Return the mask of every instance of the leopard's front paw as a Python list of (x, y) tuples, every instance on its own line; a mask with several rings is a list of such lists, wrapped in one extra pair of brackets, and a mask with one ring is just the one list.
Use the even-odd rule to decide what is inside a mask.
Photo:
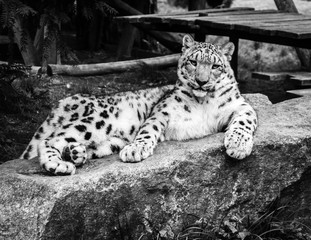
[(76, 168), (74, 164), (73, 163), (64, 161), (59, 158), (60, 157), (55, 156), (51, 156), (47, 162), (41, 161), (40, 160), (42, 168), (51, 173), (55, 175), (71, 175), (75, 174)]
[(75, 142), (71, 142), (64, 148), (62, 156), (65, 161), (71, 162), (76, 166), (80, 166), (84, 164), (86, 162), (87, 158), (86, 147), (83, 145), (79, 143)]
[(136, 142), (138, 143), (132, 143), (126, 146), (121, 150), (119, 155), (122, 161), (125, 162), (138, 162), (148, 157), (153, 154), (153, 148), (149, 146), (148, 147), (146, 143)]
[(226, 152), (230, 157), (241, 160), (250, 155), (252, 150), (253, 144), (253, 136), (247, 132), (241, 129), (235, 129), (231, 131), (227, 131), (225, 135), (224, 143), (226, 150)]

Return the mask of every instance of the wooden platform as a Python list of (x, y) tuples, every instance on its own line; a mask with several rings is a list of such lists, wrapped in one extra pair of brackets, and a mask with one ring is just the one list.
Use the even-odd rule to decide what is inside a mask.
[(311, 87), (310, 89), (306, 89), (290, 90), (286, 91), (286, 93), (302, 97), (305, 96), (311, 96)]
[(311, 87), (311, 72), (304, 72), (300, 71), (302, 72), (253, 72), (252, 77), (256, 79), (260, 79), (270, 81), (290, 81), (297, 87)]
[[(251, 8), (229, 8), (227, 9), (213, 9), (194, 11), (164, 15), (158, 14), (127, 16), (115, 18), (121, 21), (130, 23), (139, 28), (161, 31), (188, 33), (194, 33), (197, 40), (204, 41), (206, 35), (212, 35), (229, 36), (230, 40), (235, 44), (237, 50), (233, 53), (231, 64), (236, 74), (238, 65), (237, 63), (238, 57), (239, 39), (244, 39), (262, 42), (272, 43), (303, 48), (311, 49), (311, 15), (306, 15), (295, 13), (291, 13), (274, 10), (255, 10)], [(308, 80), (301, 81), (296, 80), (302, 84), (309, 84)], [(293, 80), (297, 79), (293, 77)]]
[(297, 13), (291, 13), (274, 10), (255, 10), (251, 8), (229, 8), (227, 9), (213, 9), (194, 11), (164, 15), (158, 14), (141, 15), (117, 17), (116, 20), (128, 22), (136, 26), (143, 26), (154, 30), (176, 32), (186, 32), (221, 35), (229, 36), (246, 39), (264, 42), (276, 43), (280, 44), (307, 48), (311, 49), (311, 15), (305, 15)]

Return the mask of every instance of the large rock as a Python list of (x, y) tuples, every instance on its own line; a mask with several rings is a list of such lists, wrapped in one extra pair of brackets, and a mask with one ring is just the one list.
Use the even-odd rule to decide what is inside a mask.
[[(260, 126), (257, 131), (252, 155), (243, 161), (236, 161), (227, 157), (223, 145), (223, 133), (218, 134), (201, 139), (184, 142), (162, 142), (155, 151), (155, 155), (140, 163), (130, 164), (120, 162), (116, 155), (103, 159), (90, 161), (73, 176), (58, 177), (45, 175), (39, 167), (36, 160), (25, 161), (19, 160), (10, 161), (0, 166), (0, 239), (135, 239), (155, 235), (159, 232), (164, 236), (172, 237), (178, 233), (189, 214), (205, 217), (216, 225), (226, 214), (254, 214), (279, 194), (281, 189), (285, 189), (292, 195), (291, 187), (298, 183), (302, 174), (311, 164), (311, 98), (295, 99), (273, 105), (262, 95), (257, 94), (245, 96), (258, 111)], [(309, 202), (306, 207), (311, 209)]]

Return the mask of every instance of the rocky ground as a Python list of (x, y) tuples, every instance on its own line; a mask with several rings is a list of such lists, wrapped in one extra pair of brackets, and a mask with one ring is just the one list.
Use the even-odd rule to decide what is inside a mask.
[(51, 176), (42, 171), (36, 160), (15, 160), (4, 163), (0, 169), (0, 239), (138, 239), (145, 240), (149, 239), (178, 240), (192, 239), (253, 240), (258, 239), (311, 240), (310, 226), (311, 196), (310, 188), (311, 134), (310, 128), (311, 98), (295, 99), (272, 105), (265, 96), (256, 93), (245, 96), (258, 112), (260, 124), (255, 137), (253, 152), (245, 161), (236, 161), (226, 156), (223, 145), (223, 133), (185, 142), (169, 141), (160, 143), (151, 157), (139, 163), (121, 163), (117, 155), (89, 161), (72, 176)]

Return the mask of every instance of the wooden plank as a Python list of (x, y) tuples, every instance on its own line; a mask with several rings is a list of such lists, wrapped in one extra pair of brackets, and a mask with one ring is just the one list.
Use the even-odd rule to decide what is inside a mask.
[[(174, 17), (167, 16), (159, 17), (151, 17), (147, 16), (145, 17), (140, 19), (140, 22), (143, 23), (169, 23), (176, 18)], [(195, 18), (200, 16), (197, 14), (194, 15), (189, 15), (186, 17), (181, 17), (180, 23), (183, 25), (190, 23), (188, 22), (194, 23), (194, 19), (197, 19)], [(185, 23), (182, 22), (184, 21)]]
[(264, 80), (271, 81), (283, 81), (288, 79), (288, 72), (253, 72), (252, 74), (252, 78)]
[[(231, 9), (233, 11), (229, 11), (230, 9), (226, 9), (226, 11), (222, 11), (219, 9), (209, 9), (211, 10), (201, 11), (203, 10), (196, 11), (192, 11), (188, 12), (185, 14), (179, 14), (169, 15), (171, 14), (165, 15), (152, 15), (154, 14), (145, 15), (141, 16), (137, 21), (144, 23), (144, 22), (155, 23), (169, 23), (175, 20), (176, 19), (178, 19), (179, 23), (183, 25), (187, 25), (189, 22), (193, 22), (199, 17), (201, 17), (212, 14), (214, 16), (219, 16), (220, 13), (223, 16), (225, 16), (233, 14), (241, 15), (242, 14), (250, 14), (251, 12), (255, 12), (254, 10), (244, 9), (237, 11), (237, 9)], [(187, 23), (183, 23), (184, 20)], [(276, 10), (273, 11), (276, 12)]]
[(219, 27), (225, 29), (232, 29), (232, 25), (234, 24), (247, 25), (254, 23), (254, 24), (259, 23), (265, 21), (275, 22), (279, 22), (293, 20), (306, 20), (306, 19), (310, 20), (311, 16), (306, 16), (297, 14), (279, 13), (281, 12), (275, 13), (260, 13), (256, 11), (253, 13), (257, 12), (257, 14), (252, 14), (248, 15), (248, 14), (235, 16), (209, 17), (198, 18), (195, 22), (197, 24), (201, 26), (208, 26), (213, 27), (214, 24), (216, 26), (214, 27)]
[(306, 87), (307, 86), (311, 86), (311, 73), (309, 72), (303, 72), (301, 73), (293, 73), (289, 74), (289, 79), (294, 82), (294, 84), (298, 86), (302, 86)]
[[(227, 18), (233, 15), (237, 15), (243, 19), (243, 16), (247, 16), (251, 14), (252, 12), (254, 15), (258, 14), (262, 14), (258, 12), (260, 11), (240, 11), (236, 12), (223, 12), (215, 14), (216, 13), (210, 13), (208, 14), (208, 18), (206, 18), (206, 15), (202, 16), (203, 15), (189, 15), (186, 17), (181, 16), (167, 17), (163, 17), (166, 19), (171, 21), (172, 22), (177, 22), (182, 23), (182, 21), (191, 21), (202, 20), (208, 19), (208, 20), (212, 19), (216, 17), (222, 20), (226, 17)], [(270, 10), (264, 11), (263, 9), (263, 12), (270, 13), (276, 13), (279, 11), (274, 10)]]
[[(295, 39), (305, 39), (311, 37), (311, 28), (309, 28), (307, 24), (301, 24), (299, 25), (299, 21), (296, 22), (299, 26), (295, 25), (295, 21), (292, 24), (292, 26), (285, 25), (283, 28), (281, 23), (280, 25), (280, 20), (275, 21), (270, 19), (266, 19), (265, 21), (269, 22), (269, 26), (265, 27), (259, 25), (263, 22), (249, 21), (245, 22), (245, 21), (240, 22), (240, 23), (232, 21), (233, 22), (216, 22), (208, 20), (201, 21), (203, 20), (198, 19), (195, 23), (202, 27), (203, 26), (209, 28), (227, 30), (232, 32), (239, 31), (250, 32), (256, 34), (271, 36), (276, 36), (287, 37)], [(273, 22), (275, 22), (275, 27), (271, 26)]]
[(273, 23), (292, 22), (297, 22), (302, 21), (300, 22), (311, 20), (311, 16), (309, 17), (303, 17), (305, 18), (287, 16), (281, 17), (283, 16), (268, 16), (266, 17), (262, 16), (257, 17), (259, 18), (255, 18), (249, 19), (247, 18), (243, 19), (239, 19), (233, 20), (232, 18), (230, 22), (230, 20), (220, 20), (216, 22), (222, 23), (239, 24), (243, 24), (247, 25), (252, 24), (258, 25), (262, 23)]
[(306, 96), (311, 96), (311, 90), (309, 87), (309, 89), (305, 89), (289, 90), (285, 92), (291, 94), (292, 94), (303, 97)]
[[(211, 11), (212, 9), (211, 10), (202, 12), (202, 10), (198, 11), (194, 11), (186, 12), (186, 14), (179, 14), (169, 15), (171, 14), (154, 16), (147, 15), (143, 18), (144, 20), (147, 19), (151, 18), (152, 19), (158, 18), (171, 19), (185, 19), (197, 17), (216, 16), (222, 16), (239, 15), (255, 13), (254, 9), (248, 10), (250, 9), (244, 9), (237, 11), (236, 9), (233, 11), (229, 11), (229, 9), (226, 11), (221, 11), (218, 9), (219, 11)], [(278, 12), (280, 11), (274, 10), (267, 10), (267, 12), (274, 13)], [(218, 10), (217, 9), (213, 9), (216, 10)]]
[[(172, 16), (173, 15), (166, 15), (160, 18), (168, 18), (172, 20), (175, 19), (186, 19), (186, 20), (192, 17), (198, 18), (202, 18), (207, 16), (214, 17), (219, 16), (217, 17), (223, 16), (242, 15), (248, 14), (247, 15), (254, 13), (252, 14), (257, 14), (258, 12), (259, 11), (249, 10), (239, 10), (241, 11), (236, 11), (228, 12), (230, 11), (220, 12), (211, 12), (195, 14), (180, 15), (176, 15)], [(280, 11), (274, 10), (264, 10), (270, 13), (275, 13)]]
[(244, 22), (249, 21), (256, 21), (256, 20), (260, 21), (270, 19), (280, 19), (280, 20), (288, 18), (291, 19), (303, 19), (304, 17), (303, 15), (287, 13), (278, 12), (274, 13), (266, 12), (268, 13), (261, 13), (257, 12), (256, 14), (227, 15), (221, 16), (216, 15), (214, 16), (209, 16), (201, 17), (197, 20), (200, 21), (207, 21), (224, 22), (244, 21)]
[(276, 13), (279, 15), (275, 16), (274, 15), (266, 13), (268, 14), (261, 14), (255, 15), (256, 17), (251, 16), (247, 17), (247, 15), (245, 16), (240, 16), (237, 18), (230, 18), (228, 15), (227, 18), (211, 17), (197, 18), (199, 19), (195, 20), (195, 24), (199, 24), (197, 25), (202, 26), (231, 30), (234, 29), (234, 24), (239, 24), (242, 28), (238, 30), (244, 30), (242, 26), (247, 26), (244, 28), (249, 29), (248, 25), (252, 23), (253, 22), (259, 22), (263, 20), (264, 19), (268, 19), (272, 21), (274, 19), (278, 19), (275, 21), (280, 21), (278, 17), (282, 16), (284, 20), (284, 16), (290, 17), (286, 14), (282, 13)]
[(215, 9), (211, 9), (199, 10), (184, 12), (178, 12), (167, 14), (151, 14), (145, 15), (125, 16), (120, 16), (113, 18), (119, 21), (123, 21), (131, 23), (143, 22), (146, 17), (150, 18), (167, 17), (171, 17), (180, 16), (185, 15), (183, 16), (190, 15), (197, 15), (207, 13), (227, 12), (231, 12), (249, 10), (254, 10), (254, 8), (242, 7), (239, 7), (235, 8), (231, 8)]
[(281, 72), (253, 72), (252, 75), (253, 78), (265, 80), (270, 81), (290, 81), (296, 85), (297, 87), (306, 86), (311, 86), (311, 72), (289, 72), (283, 71)]
[[(144, 24), (136, 23), (138, 24), (133, 24), (140, 29), (149, 30), (149, 31), (152, 30), (164, 32), (169, 32), (188, 33), (194, 33), (201, 30), (200, 29), (199, 26), (195, 25), (182, 25), (178, 24), (178, 25), (167, 24), (161, 23), (162, 24), (148, 23), (142, 23)], [(160, 32), (159, 34), (161, 34)]]
[(240, 30), (245, 30), (250, 31), (253, 29), (262, 29), (273, 30), (278, 29), (282, 30), (287, 29), (303, 29), (307, 30), (311, 28), (310, 27), (311, 19), (303, 21), (300, 20), (296, 21), (287, 21), (283, 22), (279, 21), (272, 21), (268, 20), (263, 22), (258, 22), (238, 23), (234, 23), (235, 27), (235, 29)]
[(261, 27), (272, 27), (279, 26), (283, 27), (290, 26), (300, 26), (304, 27), (305, 26), (309, 26), (310, 28), (311, 20), (311, 19), (307, 20), (300, 20), (284, 21), (280, 22), (270, 21), (269, 20), (261, 22), (256, 23), (252, 23), (248, 24), (248, 26)]
[[(310, 32), (311, 19), (303, 22), (299, 21), (276, 22), (268, 22), (254, 23), (250, 23), (247, 25), (238, 25), (234, 26), (234, 29), (247, 31), (251, 33), (264, 35), (277, 36), (282, 36), (286, 37), (287, 36), (298, 39), (303, 38), (303, 36), (301, 36), (301, 30), (305, 30), (304, 33)], [(304, 36), (305, 39), (307, 37), (306, 33)]]
[[(293, 25), (291, 26), (262, 26), (254, 27), (256, 26), (251, 27), (248, 31), (251, 33), (263, 35), (286, 37), (296, 39), (306, 39), (311, 38), (311, 28), (306, 25), (305, 29), (301, 26), (297, 25)], [(238, 25), (237, 27), (236, 25), (236, 29), (239, 29)]]
[(203, 17), (208, 16), (212, 17), (219, 16), (227, 16), (238, 15), (253, 14), (270, 13), (276, 13), (280, 12), (280, 11), (273, 9), (267, 9), (263, 10), (255, 10), (257, 11), (251, 10), (244, 10), (229, 12), (217, 12), (203, 13), (199, 13), (199, 17)]

